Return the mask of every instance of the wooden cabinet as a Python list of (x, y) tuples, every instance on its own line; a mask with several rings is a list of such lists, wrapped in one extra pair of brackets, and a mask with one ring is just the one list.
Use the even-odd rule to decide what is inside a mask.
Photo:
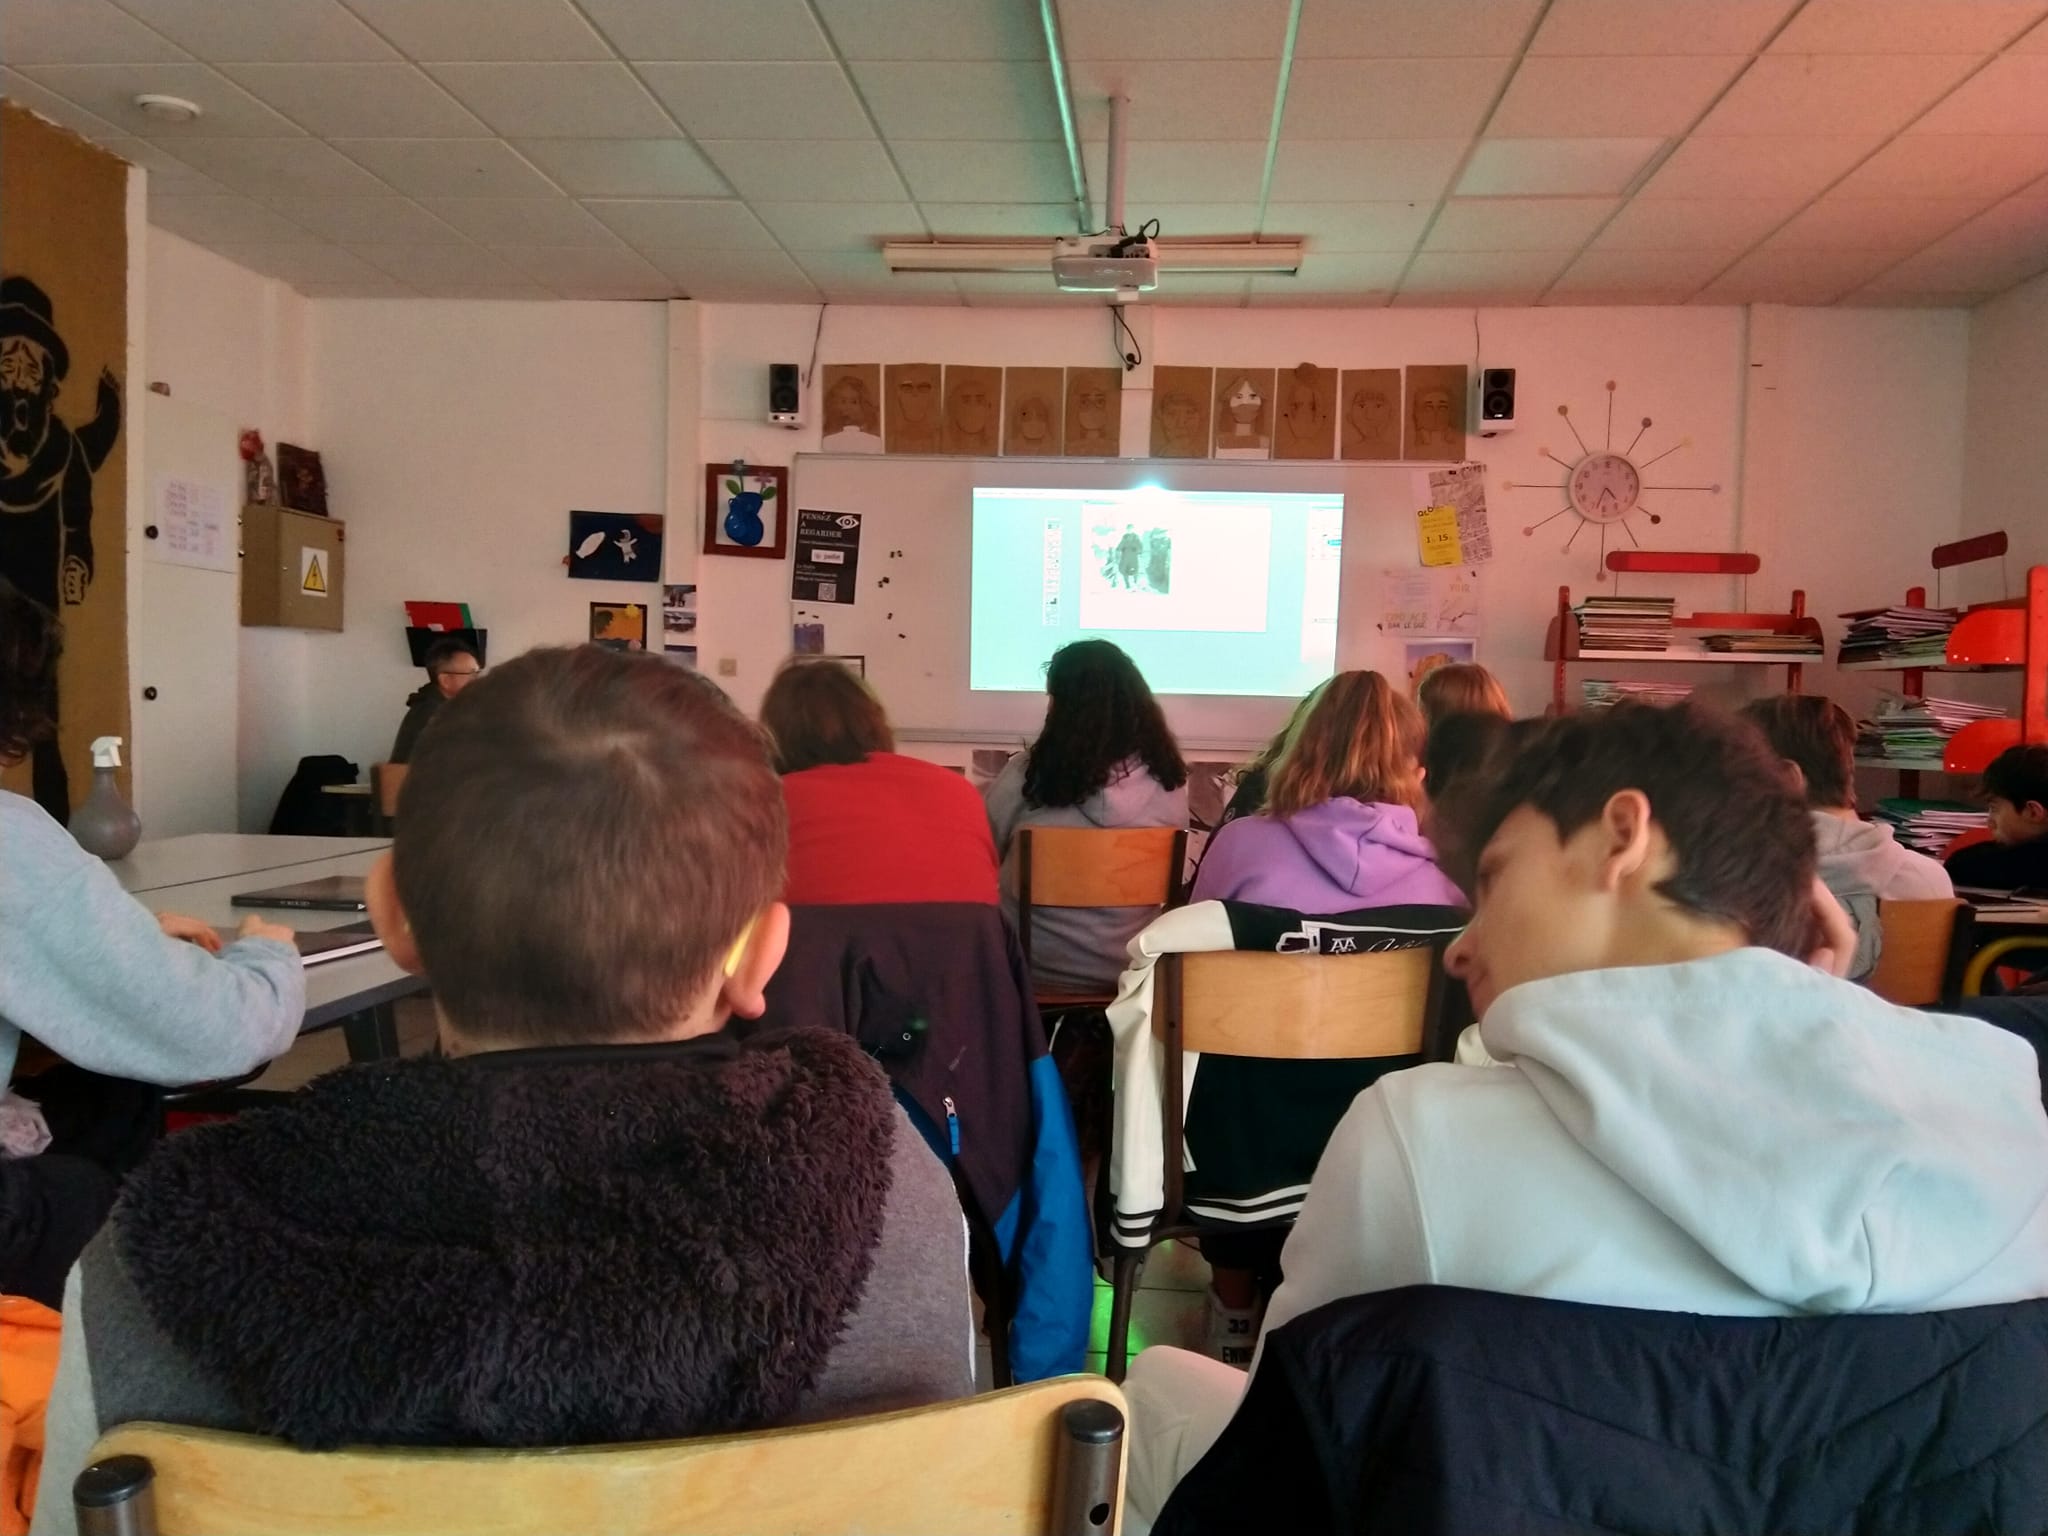
[(242, 516), (243, 565), (241, 591), (241, 623), (246, 627), (278, 627), (339, 631), (344, 628), (345, 557), (346, 524), (335, 519), (268, 505), (247, 505)]

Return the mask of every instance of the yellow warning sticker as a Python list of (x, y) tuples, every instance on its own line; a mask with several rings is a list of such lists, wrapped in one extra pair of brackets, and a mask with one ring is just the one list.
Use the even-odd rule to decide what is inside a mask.
[(324, 597), (328, 595), (329, 589), (325, 571), (324, 552), (316, 548), (304, 547), (301, 552), (301, 594)]

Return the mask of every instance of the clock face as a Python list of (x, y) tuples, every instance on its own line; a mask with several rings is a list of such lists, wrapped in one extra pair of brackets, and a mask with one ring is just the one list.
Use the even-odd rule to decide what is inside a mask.
[(1642, 487), (1640, 475), (1635, 465), (1623, 455), (1605, 451), (1597, 451), (1588, 454), (1573, 470), (1568, 481), (1568, 492), (1573, 508), (1588, 521), (1604, 524), (1618, 522), (1635, 508)]

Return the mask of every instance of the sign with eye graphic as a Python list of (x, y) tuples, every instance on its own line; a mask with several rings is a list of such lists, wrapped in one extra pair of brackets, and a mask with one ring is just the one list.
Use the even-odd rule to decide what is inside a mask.
[(791, 597), (795, 602), (851, 604), (855, 601), (862, 519), (860, 514), (801, 508), (797, 514)]

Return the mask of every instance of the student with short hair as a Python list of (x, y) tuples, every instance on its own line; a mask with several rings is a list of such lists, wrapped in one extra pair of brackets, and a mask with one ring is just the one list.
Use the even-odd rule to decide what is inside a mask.
[(1848, 975), (1858, 981), (1875, 969), (1881, 953), (1882, 935), (1878, 906), (1881, 901), (1952, 899), (1951, 879), (1938, 862), (1898, 845), (1888, 827), (1859, 819), (1854, 802), (1855, 721), (1841, 706), (1822, 696), (1785, 694), (1752, 701), (1741, 715), (1762, 732), (1771, 750), (1785, 763), (1809, 810), (1814, 829), (1819, 877), (1848, 913), (1859, 937)]
[(1465, 712), (1447, 714), (1431, 724), (1425, 738), (1421, 757), (1424, 801), (1419, 813), (1420, 829), (1437, 850), (1438, 865), (1469, 893), (1470, 867), (1477, 853), (1462, 846), (1462, 835), (1476, 811), (1476, 802), (1517, 732), (1533, 728), (1533, 722), (1516, 722), (1489, 712)]
[(1488, 669), (1476, 663), (1446, 663), (1429, 671), (1418, 681), (1415, 696), (1428, 725), (1432, 726), (1449, 715), (1461, 713), (1485, 713), (1508, 719), (1512, 713), (1504, 688)]
[(659, 658), (586, 648), (529, 652), (464, 691), (421, 742), (396, 843), (368, 877), (371, 918), (393, 960), (432, 981), (443, 1055), (346, 1066), (279, 1106), (170, 1138), (144, 1167), (71, 1279), (37, 1532), (70, 1529), (70, 1484), (102, 1429), (137, 1418), (256, 1431), (316, 1449), (351, 1443), (505, 1447), (636, 1441), (761, 1428), (947, 1399), (973, 1389), (963, 1222), (951, 1182), (856, 1041), (838, 1032), (799, 1028), (736, 1039), (728, 1020), (757, 1017), (788, 937), (783, 801), (761, 735), (712, 686)]
[(446, 704), (478, 677), (483, 667), (475, 650), (465, 641), (449, 635), (431, 642), (421, 657), (428, 681), (407, 698), (405, 712), (388, 760), (395, 764), (409, 764), (421, 734)]
[(761, 720), (772, 742), (791, 830), (785, 901), (795, 905), (945, 902), (998, 903), (998, 864), (982, 800), (962, 774), (897, 752), (886, 712), (867, 682), (841, 663), (798, 656), (788, 659), (775, 676), (761, 704)]
[[(1013, 849), (1018, 831), (1026, 827), (1103, 828), (1186, 827), (1188, 815), (1187, 766), (1156, 699), (1131, 657), (1110, 641), (1088, 638), (1062, 646), (1047, 663), (1047, 710), (1039, 736), (1028, 749), (1012, 757), (986, 791), (986, 809), (999, 859), (1004, 861), (1003, 906), (1014, 923), (1019, 912)], [(1034, 981), (1041, 989), (1081, 993), (1110, 990), (1125, 967), (1129, 940), (1158, 913), (1155, 907), (1045, 908), (1036, 911), (1032, 952)]]
[[(1389, 1075), (1359, 1096), (1329, 1142), (1283, 1256), (1285, 1279), (1267, 1309), (1269, 1331), (1333, 1300), (1411, 1285), (1445, 1285), (1614, 1306), (1726, 1316), (1949, 1310), (2048, 1296), (2048, 1129), (2029, 1047), (1988, 1024), (1896, 1007), (1803, 961), (1817, 946), (1812, 818), (1755, 730), (1686, 703), (1669, 709), (1630, 705), (1548, 721), (1505, 770), (1481, 817), (1476, 911), (1446, 957), (1481, 1017), (1461, 1042), (1458, 1061)], [(1219, 1432), (1244, 1378), (1180, 1350), (1140, 1354), (1126, 1386), (1133, 1407), (1132, 1501), (1148, 1517)]]
[(1957, 850), (1946, 861), (1947, 872), (1957, 885), (2006, 890), (2048, 888), (2048, 745), (2032, 744), (2008, 748), (1987, 766), (1980, 780), (1993, 840)]

